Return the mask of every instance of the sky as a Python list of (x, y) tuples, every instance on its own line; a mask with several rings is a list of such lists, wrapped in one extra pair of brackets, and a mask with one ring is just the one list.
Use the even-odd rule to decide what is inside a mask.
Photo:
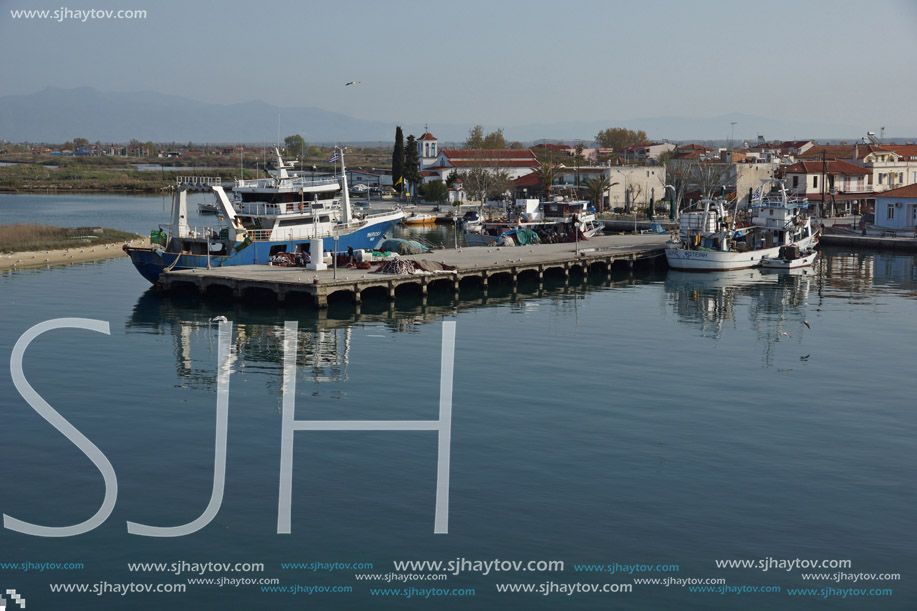
[[(708, 0), (525, 0), (455, 0), (451, 2), (366, 0), (309, 1), (84, 0), (0, 0), (0, 95), (33, 93), (48, 87), (91, 87), (104, 91), (153, 91), (223, 104), (259, 100), (280, 106), (313, 106), (363, 119), (388, 122), (505, 125), (608, 118), (609, 126), (631, 118), (677, 116), (704, 118), (734, 113), (863, 126), (863, 130), (917, 125), (917, 0), (770, 0), (757, 2)], [(13, 19), (11, 11), (22, 9), (70, 10), (123, 9), (147, 11), (143, 19)], [(737, 124), (735, 138), (752, 138)]]

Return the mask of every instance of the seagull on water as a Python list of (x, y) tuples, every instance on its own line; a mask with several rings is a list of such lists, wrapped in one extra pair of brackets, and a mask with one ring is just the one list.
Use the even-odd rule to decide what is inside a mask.
[(357, 81), (351, 81), (344, 84), (347, 86), (358, 84), (361, 82)]

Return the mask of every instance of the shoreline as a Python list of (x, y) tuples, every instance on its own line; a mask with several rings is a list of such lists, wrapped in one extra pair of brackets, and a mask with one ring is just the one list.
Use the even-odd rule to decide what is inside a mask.
[[(45, 251), (26, 251), (0, 255), (0, 271), (23, 269), (33, 269), (48, 266), (56, 266), (77, 263), (95, 262), (126, 256), (120, 243), (112, 243), (92, 246), (86, 245), (80, 248), (75, 248)], [(149, 238), (143, 238), (139, 236), (127, 243), (132, 245), (149, 246), (150, 242)]]

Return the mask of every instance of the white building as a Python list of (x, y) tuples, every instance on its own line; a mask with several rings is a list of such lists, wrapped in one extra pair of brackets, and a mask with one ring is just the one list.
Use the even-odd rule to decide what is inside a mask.
[(541, 165), (531, 150), (522, 149), (440, 149), (435, 159), (430, 165), (423, 166), (422, 174), (426, 183), (435, 180), (446, 180), (450, 173), (454, 171), (459, 175), (477, 168), (492, 172), (499, 171), (505, 171), (512, 180), (533, 172)]

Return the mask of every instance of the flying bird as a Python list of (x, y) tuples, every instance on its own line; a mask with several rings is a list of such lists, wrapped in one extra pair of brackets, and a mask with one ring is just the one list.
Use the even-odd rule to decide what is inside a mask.
[(346, 83), (345, 82), (345, 86), (355, 85), (356, 84), (361, 83), (358, 81), (351, 81)]
[(782, 331), (780, 331), (779, 334), (780, 335), (788, 337), (792, 337), (791, 335), (786, 332)]
[(803, 323), (807, 328), (811, 329), (811, 327), (808, 321), (804, 320)]

